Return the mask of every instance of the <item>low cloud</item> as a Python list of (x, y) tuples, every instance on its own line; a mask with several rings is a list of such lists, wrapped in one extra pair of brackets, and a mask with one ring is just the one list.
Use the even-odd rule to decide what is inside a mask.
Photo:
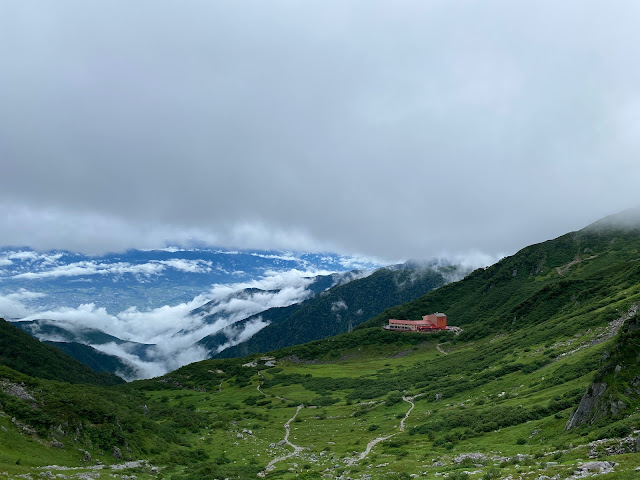
[(154, 262), (155, 263), (159, 263), (183, 272), (194, 273), (206, 273), (211, 272), (212, 261), (196, 260), (172, 259), (170, 260)]
[[(143, 358), (132, 350), (131, 344), (108, 343), (90, 345), (102, 352), (118, 356), (136, 368), (139, 378), (147, 378), (160, 375), (186, 364), (205, 359), (209, 353), (202, 347), (196, 344), (199, 340), (269, 308), (287, 306), (310, 298), (311, 292), (307, 289), (316, 275), (330, 272), (306, 271), (294, 269), (286, 272), (269, 271), (261, 278), (246, 282), (223, 285), (214, 285), (210, 291), (178, 305), (142, 310), (132, 306), (115, 315), (108, 313), (106, 309), (93, 303), (83, 304), (76, 307), (63, 307), (41, 311), (29, 307), (29, 301), (43, 295), (25, 290), (0, 297), (0, 314), (14, 319), (29, 320), (45, 320), (71, 332), (78, 333), (88, 328), (100, 330), (125, 341), (155, 345), (146, 349)], [(237, 327), (225, 330), (229, 340), (216, 351), (244, 342), (268, 324), (259, 317)], [(210, 305), (196, 316), (190, 312), (206, 304)], [(202, 268), (202, 264), (184, 263), (185, 268)], [(98, 264), (83, 269), (100, 269)], [(122, 270), (130, 268), (119, 265)]]
[(269, 325), (269, 322), (263, 321), (262, 317), (260, 316), (247, 322), (240, 328), (231, 328), (224, 331), (229, 341), (217, 347), (216, 353), (217, 353), (243, 342), (249, 339), (262, 329)]
[(341, 310), (347, 310), (348, 308), (347, 304), (342, 300), (338, 300), (340, 301), (333, 302), (331, 306), (331, 311), (333, 312), (337, 312)]
[[(93, 261), (84, 261), (61, 265), (57, 265), (47, 270), (42, 271), (21, 273), (13, 276), (14, 279), (37, 279), (82, 276), (93, 275), (121, 275), (125, 274), (140, 275), (147, 277), (160, 274), (168, 267), (184, 272), (195, 273), (207, 273), (211, 271), (212, 262), (201, 260), (170, 259), (172, 260), (152, 261), (141, 264), (133, 264), (124, 262), (112, 263), (101, 263)], [(34, 255), (34, 259), (40, 258)]]
[(44, 297), (44, 294), (21, 289), (18, 292), (2, 296), (0, 294), (0, 317), (7, 319), (14, 319), (21, 318), (29, 314), (31, 310), (28, 305), (29, 301), (35, 299)]

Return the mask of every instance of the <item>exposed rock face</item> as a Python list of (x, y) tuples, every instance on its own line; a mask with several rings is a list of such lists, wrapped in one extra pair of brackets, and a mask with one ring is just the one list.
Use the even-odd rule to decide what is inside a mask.
[(34, 402), (35, 398), (25, 389), (25, 383), (19, 384), (3, 381), (0, 384), (0, 388), (7, 394), (15, 397), (21, 400), (30, 402)]
[(604, 355), (602, 365), (597, 372), (595, 380), (588, 388), (575, 412), (571, 416), (565, 427), (565, 431), (584, 423), (591, 424), (608, 417), (618, 417), (631, 406), (627, 403), (630, 399), (633, 405), (640, 393), (640, 316), (638, 312), (638, 305), (633, 305), (628, 312), (610, 324), (614, 326), (612, 332), (617, 332), (618, 337), (613, 349)]
[(123, 457), (121, 450), (116, 446), (114, 446), (113, 449), (112, 453), (114, 458), (118, 459), (122, 459)]
[(594, 461), (580, 464), (575, 472), (571, 478), (581, 478), (594, 475), (595, 474), (600, 475), (612, 472), (614, 471), (614, 467), (618, 464), (606, 461)]
[(569, 430), (571, 428), (586, 422), (590, 419), (596, 407), (602, 399), (607, 387), (607, 383), (593, 383), (587, 390), (582, 398), (578, 407), (571, 415), (566, 425), (565, 430)]

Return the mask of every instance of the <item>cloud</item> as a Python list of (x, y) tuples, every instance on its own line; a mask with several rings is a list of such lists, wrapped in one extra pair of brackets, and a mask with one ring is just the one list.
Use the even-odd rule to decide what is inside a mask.
[(19, 279), (29, 279), (50, 278), (67, 277), (102, 274), (103, 275), (112, 274), (121, 275), (127, 273), (137, 275), (151, 276), (160, 274), (165, 268), (163, 264), (159, 262), (148, 263), (135, 265), (123, 262), (110, 264), (102, 264), (90, 261), (84, 261), (57, 266), (51, 270), (38, 272), (28, 272), (15, 275), (12, 278)]
[(175, 269), (183, 272), (194, 273), (206, 273), (211, 272), (212, 261), (197, 260), (171, 259), (171, 260), (158, 261), (152, 263), (157, 263), (168, 266)]
[(188, 10), (166, 1), (53, 4), (37, 0), (4, 6), (11, 23), (0, 32), (0, 54), (5, 65), (0, 100), (0, 225), (5, 243), (94, 253), (203, 244), (247, 248), (359, 253), (393, 259), (430, 258), (445, 249), (455, 255), (475, 249), (495, 256), (582, 227), (603, 216), (634, 205), (640, 173), (640, 66), (628, 60), (640, 56), (639, 3), (630, 1), (602, 3), (590, 0), (524, 2), (470, 1), (464, 3), (407, 1), (392, 4), (376, 0), (338, 2), (215, 2), (196, 0)]
[[(21, 273), (13, 276), (14, 279), (34, 279), (68, 277), (92, 275), (121, 275), (125, 274), (140, 275), (147, 277), (160, 274), (168, 267), (184, 272), (193, 273), (207, 273), (211, 271), (212, 261), (200, 260), (169, 259), (160, 261), (154, 260), (146, 263), (138, 264), (133, 264), (124, 262), (108, 263), (101, 263), (93, 261), (87, 261), (77, 262), (61, 265), (57, 265), (49, 270)], [(34, 258), (40, 259), (40, 257), (34, 255)], [(50, 260), (47, 262), (43, 264), (54, 262)], [(55, 258), (51, 255), (48, 259)]]
[(21, 289), (17, 292), (6, 295), (0, 295), (0, 317), (7, 319), (15, 319), (24, 317), (30, 313), (30, 309), (28, 305), (29, 301), (43, 297), (45, 294), (37, 292), (32, 292), (25, 289)]
[(269, 325), (269, 322), (264, 321), (260, 315), (258, 317), (247, 322), (240, 328), (233, 328), (225, 330), (225, 332), (229, 341), (217, 347), (216, 352), (217, 353), (243, 342), (249, 339), (258, 332)]
[(347, 304), (342, 300), (338, 300), (340, 301), (333, 302), (331, 306), (331, 311), (333, 312), (337, 312), (341, 310), (347, 310), (348, 308)]
[(479, 268), (484, 268), (494, 264), (507, 255), (506, 253), (489, 254), (476, 250), (471, 250), (465, 252), (453, 253), (444, 251), (436, 258), (423, 262), (424, 266), (429, 266), (434, 268), (441, 267), (446, 267), (453, 264), (458, 265), (463, 268), (470, 271)]
[[(120, 357), (135, 366), (141, 378), (160, 375), (183, 365), (207, 358), (208, 352), (202, 347), (194, 344), (199, 340), (269, 308), (286, 306), (306, 300), (312, 294), (308, 289), (315, 275), (330, 273), (322, 271), (307, 271), (294, 269), (285, 272), (267, 271), (263, 277), (242, 283), (214, 285), (210, 291), (195, 297), (190, 301), (176, 305), (142, 310), (132, 306), (114, 315), (94, 303), (40, 310), (29, 306), (29, 301), (40, 298), (42, 294), (25, 290), (0, 297), (0, 314), (14, 319), (29, 320), (45, 319), (50, 323), (79, 334), (87, 328), (100, 330), (123, 340), (156, 346), (146, 350), (143, 358), (134, 352), (131, 345), (112, 343), (91, 345), (96, 349)], [(268, 324), (258, 317), (232, 329), (227, 329), (228, 341), (218, 351), (246, 340)], [(180, 265), (190, 271), (203, 267), (199, 262), (187, 263)], [(99, 263), (90, 267), (72, 267), (101, 274)], [(191, 315), (192, 311), (208, 303), (210, 307), (198, 315)], [(131, 265), (115, 265), (118, 272), (131, 271)], [(214, 321), (207, 319), (211, 314), (215, 316)]]

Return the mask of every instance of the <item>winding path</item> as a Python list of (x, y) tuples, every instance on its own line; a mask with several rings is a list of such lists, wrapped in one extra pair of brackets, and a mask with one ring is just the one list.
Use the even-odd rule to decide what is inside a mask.
[(274, 469), (276, 463), (298, 455), (305, 449), (289, 441), (290, 429), (290, 423), (294, 421), (300, 411), (305, 406), (302, 404), (297, 407), (295, 414), (286, 422), (284, 426), (286, 433), (285, 432), (284, 442), (295, 450), (286, 455), (275, 458), (269, 462), (264, 471), (259, 473), (258, 476), (262, 477), (266, 476), (266, 473)]
[(357, 457), (349, 459), (346, 463), (350, 466), (353, 465), (367, 457), (375, 445), (392, 437), (398, 433), (394, 433), (383, 437), (378, 437), (372, 440), (368, 443), (366, 448), (364, 452), (363, 452)]
[(414, 409), (415, 405), (413, 402), (413, 397), (403, 397), (403, 400), (411, 405), (409, 409), (406, 413), (404, 417), (402, 419), (400, 425), (400, 431), (404, 433), (405, 427), (405, 422), (409, 416), (412, 410)]
[[(257, 391), (261, 393), (263, 395), (268, 398), (272, 398), (274, 396), (269, 394), (268, 394), (261, 389), (262, 384), (263, 385), (265, 377), (263, 375), (259, 370), (258, 372), (258, 376), (262, 378), (257, 387)], [(277, 398), (282, 401), (285, 402), (288, 400), (283, 397), (279, 396), (276, 395), (275, 398)]]
[(444, 349), (443, 350), (440, 344), (436, 344), (436, 348), (438, 351), (439, 352), (445, 355), (449, 355), (448, 354)]
[[(352, 458), (347, 461), (347, 465), (353, 465), (367, 457), (371, 451), (377, 444), (390, 438), (396, 435), (398, 433), (394, 433), (386, 436), (376, 438), (370, 441), (367, 445), (366, 450), (356, 457)], [(409, 409), (404, 416), (401, 421), (399, 429), (400, 429), (400, 432), (404, 432), (405, 426), (405, 422), (416, 405), (413, 402), (414, 399), (426, 394), (422, 393), (414, 396), (407, 396), (403, 397), (403, 400), (411, 405)]]

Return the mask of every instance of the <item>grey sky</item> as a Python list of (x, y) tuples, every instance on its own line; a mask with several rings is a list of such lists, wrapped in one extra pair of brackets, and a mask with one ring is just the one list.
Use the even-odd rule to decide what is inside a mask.
[(0, 243), (96, 252), (195, 240), (234, 247), (338, 250), (394, 259), (474, 252), (506, 253), (581, 227), (601, 217), (638, 204), (640, 177), (640, 6), (639, 2), (545, 1), (241, 1), (8, 1), (0, 4)]

